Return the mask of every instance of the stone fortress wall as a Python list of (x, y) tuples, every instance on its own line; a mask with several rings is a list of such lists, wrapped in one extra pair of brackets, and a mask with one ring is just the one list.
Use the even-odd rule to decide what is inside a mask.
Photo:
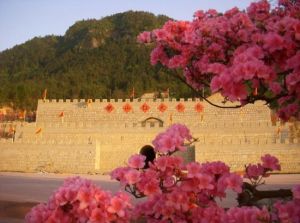
[[(144, 145), (150, 145), (155, 136), (174, 123), (182, 123), (189, 127), (194, 137), (200, 140), (195, 143), (196, 151), (196, 160), (200, 162), (221, 160), (230, 165), (232, 169), (238, 171), (243, 170), (244, 164), (260, 162), (260, 156), (268, 152), (278, 157), (282, 164), (282, 173), (300, 173), (300, 142), (290, 134), (289, 125), (281, 126), (279, 122), (272, 123), (270, 117), (270, 110), (261, 102), (236, 109), (220, 109), (198, 99), (166, 99), (100, 100), (38, 100), (37, 118), (35, 123), (18, 123), (16, 127), (15, 140), (0, 140), (0, 171), (16, 171), (35, 172), (40, 171), (66, 173), (105, 173), (116, 167), (124, 165), (131, 154), (138, 153)], [(209, 99), (217, 104), (221, 100), (220, 96), (213, 96)]]

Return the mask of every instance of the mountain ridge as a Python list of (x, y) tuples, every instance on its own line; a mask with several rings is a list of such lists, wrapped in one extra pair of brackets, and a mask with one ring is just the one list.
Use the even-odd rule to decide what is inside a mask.
[(37, 99), (41, 97), (43, 91), (47, 88), (49, 98), (124, 98), (128, 98), (133, 87), (137, 95), (152, 91), (163, 91), (169, 88), (174, 97), (187, 97), (191, 95), (190, 90), (179, 82), (173, 79), (168, 75), (169, 71), (151, 66), (149, 57), (153, 46), (136, 43), (136, 37), (140, 32), (161, 27), (170, 18), (163, 15), (156, 16), (152, 13), (139, 11), (128, 11), (98, 19), (81, 20), (70, 26), (63, 36), (48, 35), (44, 37), (37, 37), (0, 53), (0, 82), (4, 87), (0, 89), (0, 105), (13, 104), (14, 107), (32, 109), (36, 107)]

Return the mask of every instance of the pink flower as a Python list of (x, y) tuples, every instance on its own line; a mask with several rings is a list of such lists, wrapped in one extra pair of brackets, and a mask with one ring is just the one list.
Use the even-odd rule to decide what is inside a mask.
[(264, 38), (264, 48), (268, 50), (269, 52), (273, 53), (274, 51), (283, 49), (285, 44), (284, 41), (284, 39), (279, 35), (275, 33), (267, 33)]
[(158, 63), (159, 62), (160, 62), (164, 65), (167, 65), (168, 63), (168, 57), (166, 53), (165, 54), (163, 46), (159, 45), (161, 46), (158, 46), (154, 49), (153, 50), (151, 53), (150, 57), (151, 61), (151, 64), (154, 65)]
[(267, 19), (269, 15), (270, 5), (267, 0), (262, 0), (260, 1), (251, 3), (249, 7), (247, 8), (247, 12), (250, 17), (256, 20), (262, 21), (263, 20)]
[(208, 72), (216, 74), (221, 74), (219, 73), (225, 72), (223, 71), (227, 68), (226, 67), (224, 64), (218, 63), (211, 63), (213, 64), (209, 64), (207, 71)]
[(157, 170), (165, 171), (168, 165), (168, 161), (169, 157), (165, 156), (160, 156), (162, 157), (158, 157), (155, 161), (155, 166), (159, 169)]
[(218, 91), (222, 88), (222, 82), (220, 77), (218, 76), (214, 76), (210, 84), (210, 87), (213, 93), (217, 92)]
[(242, 192), (242, 183), (243, 183), (242, 179), (239, 175), (235, 174), (231, 174), (233, 173), (229, 174), (225, 179), (225, 180), (227, 188), (229, 188), (237, 192), (238, 193)]
[(198, 188), (201, 189), (206, 189), (210, 190), (214, 189), (213, 180), (213, 179), (210, 175), (204, 174), (198, 174), (197, 176), (198, 184)]
[(299, 83), (300, 81), (300, 69), (298, 70), (296, 70), (288, 75), (286, 78), (286, 82), (288, 90), (292, 92)]
[(271, 82), (269, 85), (270, 88), (274, 95), (277, 95), (281, 93), (282, 91), (282, 87), (279, 83), (275, 82)]
[(266, 208), (263, 208), (262, 210), (256, 207), (244, 207), (236, 208), (238, 207), (233, 207), (228, 210), (226, 214), (227, 220), (226, 222), (239, 223), (253, 223), (270, 222), (271, 217)]
[(267, 169), (274, 170), (279, 170), (281, 169), (280, 166), (278, 159), (276, 157), (269, 155), (271, 154), (266, 154), (265, 156), (261, 157), (262, 162), (263, 162), (262, 166)]
[(237, 7), (233, 7), (235, 8), (230, 9), (224, 13), (225, 16), (229, 18), (230, 18), (240, 12), (238, 8)]
[(116, 196), (111, 199), (110, 204), (107, 210), (108, 210), (109, 213), (113, 213), (119, 215), (117, 216), (123, 217), (125, 216), (125, 212), (124, 209), (126, 208), (126, 204), (123, 199), (119, 198), (121, 197)]
[(129, 167), (120, 167), (115, 169), (110, 173), (111, 179), (116, 179), (114, 180), (121, 181), (119, 182), (123, 185), (126, 185), (127, 183), (127, 181), (125, 177), (126, 173), (132, 169)]
[(248, 42), (250, 38), (249, 32), (247, 32), (247, 31), (242, 29), (243, 30), (239, 30), (237, 33), (237, 36), (240, 40), (244, 42)]
[(220, 161), (217, 161), (213, 162), (208, 162), (204, 164), (202, 164), (202, 167), (204, 170), (206, 172), (213, 175), (221, 175), (229, 173), (229, 166), (228, 166), (224, 163)]
[[(157, 41), (163, 40), (167, 40), (169, 38), (169, 34), (167, 30), (163, 29), (157, 29), (153, 31), (153, 33)], [(169, 24), (166, 24), (170, 22), (169, 20), (165, 25), (165, 26)], [(171, 35), (170, 37), (172, 38)]]
[(77, 200), (81, 201), (80, 202), (80, 209), (85, 209), (88, 205), (92, 198), (90, 191), (89, 192), (88, 188), (83, 187), (81, 188), (80, 189), (77, 194)]
[(138, 154), (134, 154), (136, 155), (133, 155), (129, 158), (128, 163), (129, 167), (139, 169), (139, 168), (143, 168), (145, 166), (145, 162), (146, 158), (145, 156)]
[(140, 181), (140, 175), (141, 175), (139, 171), (135, 169), (131, 169), (133, 170), (129, 170), (125, 175), (125, 179), (127, 180), (128, 184), (134, 184)]
[(296, 40), (300, 40), (300, 23), (298, 19), (298, 22), (296, 24), (295, 23), (293, 27), (295, 31), (295, 38)]
[(296, 54), (288, 59), (287, 61), (286, 59), (286, 69), (295, 69), (300, 68), (300, 51), (298, 50)]
[(161, 191), (159, 187), (158, 182), (155, 181), (155, 180), (151, 180), (144, 185), (144, 189), (143, 191), (145, 195), (152, 195), (158, 193), (162, 192)]
[(218, 12), (214, 9), (210, 9), (206, 12), (206, 16), (210, 17), (214, 17), (218, 15)]
[(198, 177), (200, 175), (201, 165), (199, 163), (195, 162), (190, 162), (192, 163), (188, 163), (187, 166), (187, 170), (188, 172), (187, 177), (189, 178)]
[(151, 32), (146, 31), (141, 33), (140, 33), (137, 38), (137, 41), (141, 43), (150, 43), (151, 41)]
[(210, 58), (221, 60), (224, 60), (224, 56), (225, 57), (223, 49), (221, 45), (216, 43), (212, 43), (207, 49), (207, 56)]
[(293, 200), (295, 201), (288, 201), (290, 202), (283, 203), (280, 201), (276, 202), (274, 205), (274, 206), (277, 210), (277, 215), (281, 223), (282, 222), (299, 222), (300, 212), (300, 207), (298, 202), (297, 204), (297, 200)]
[(167, 206), (171, 206), (172, 207), (174, 211), (181, 211), (183, 212), (188, 210), (189, 206), (188, 204), (189, 200), (186, 192), (179, 190), (173, 189), (175, 190), (171, 191), (173, 192), (166, 195), (166, 200)]
[(292, 103), (294, 104), (290, 104), (286, 106), (285, 111), (287, 115), (291, 117), (292, 116), (294, 116), (298, 111), (299, 113), (299, 105), (296, 103)]
[(188, 59), (186, 56), (180, 55), (176, 55), (174, 56), (169, 60), (168, 65), (169, 68), (181, 68), (185, 67)]
[(163, 182), (163, 186), (165, 187), (169, 187), (174, 186), (175, 180), (173, 176), (169, 176), (165, 178)]
[(93, 222), (101, 222), (101, 223), (103, 222), (104, 223), (104, 219), (107, 219), (108, 218), (107, 213), (100, 208), (94, 208), (91, 213), (91, 218), (89, 219)]
[(200, 221), (207, 223), (213, 223), (226, 222), (226, 214), (223, 208), (213, 205), (209, 205), (211, 206), (205, 207), (197, 206), (191, 210), (191, 222), (195, 223), (202, 222)]
[(185, 125), (181, 124), (174, 124), (168, 128), (166, 132), (168, 132), (170, 134), (178, 134), (182, 139), (191, 140), (192, 138), (191, 133), (190, 135), (190, 131)]
[(261, 164), (255, 165), (251, 165), (251, 164), (246, 167), (246, 173), (245, 177), (250, 179), (254, 179), (256, 180), (261, 176), (264, 174), (264, 169), (262, 165)]
[(163, 136), (162, 134), (158, 141), (153, 141), (153, 145), (155, 146), (155, 151), (164, 152), (162, 153), (170, 152), (174, 152), (176, 148), (176, 145), (175, 140), (177, 139), (172, 136), (174, 135), (165, 134)]
[(179, 124), (175, 124), (171, 126), (163, 133), (160, 133), (160, 134), (156, 136), (152, 143), (153, 143), (155, 151), (162, 153), (164, 153), (173, 152), (177, 150), (182, 151), (186, 150), (186, 148), (184, 145), (185, 140), (191, 140), (192, 138), (188, 128), (186, 126)]
[(202, 19), (205, 15), (205, 14), (203, 10), (199, 10), (195, 12), (193, 16), (196, 18), (194, 19)]
[(299, 200), (300, 200), (300, 185), (295, 185), (297, 186), (294, 186), (292, 190), (293, 194), (293, 198)]
[(225, 89), (223, 92), (226, 96), (227, 95), (229, 100), (232, 101), (239, 101), (245, 99), (247, 96), (248, 95), (247, 90), (245, 85), (241, 83), (235, 83), (235, 84), (230, 86), (230, 90), (226, 88)]

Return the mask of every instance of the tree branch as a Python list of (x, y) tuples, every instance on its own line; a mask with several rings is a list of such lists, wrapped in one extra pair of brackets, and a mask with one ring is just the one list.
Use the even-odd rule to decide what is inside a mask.
[(287, 198), (292, 197), (292, 191), (289, 189), (270, 190), (262, 191), (256, 189), (256, 187), (246, 182), (244, 182), (243, 185), (243, 189), (242, 193), (238, 194), (238, 196), (237, 200), (239, 204), (239, 206), (250, 206), (257, 205), (257, 202), (260, 200), (270, 198)]
[(171, 75), (175, 78), (179, 80), (187, 86), (193, 91), (202, 99), (204, 100), (211, 105), (215, 107), (222, 108), (238, 108), (242, 107), (242, 105), (228, 106), (222, 106), (215, 104), (207, 99), (206, 97), (202, 96), (200, 92), (188, 84), (186, 82), (178, 73), (175, 69), (173, 74), (173, 72), (171, 72)]

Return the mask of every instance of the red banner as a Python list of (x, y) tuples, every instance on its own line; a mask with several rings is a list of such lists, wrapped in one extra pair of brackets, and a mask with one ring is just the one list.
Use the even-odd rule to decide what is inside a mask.
[(109, 103), (105, 108), (105, 110), (109, 113), (110, 113), (114, 110), (114, 106), (113, 105)]
[(158, 110), (161, 112), (163, 112), (167, 110), (167, 106), (163, 103), (162, 103), (158, 106)]
[(197, 111), (199, 113), (204, 111), (204, 107), (201, 103), (197, 103), (195, 106), (196, 113)]
[(184, 112), (185, 111), (185, 107), (184, 104), (180, 103), (176, 106), (177, 111), (180, 112)]
[(128, 113), (128, 112), (132, 111), (132, 106), (128, 103), (126, 103), (123, 107), (124, 112)]
[(150, 106), (146, 103), (144, 103), (140, 108), (145, 114), (150, 108)]

